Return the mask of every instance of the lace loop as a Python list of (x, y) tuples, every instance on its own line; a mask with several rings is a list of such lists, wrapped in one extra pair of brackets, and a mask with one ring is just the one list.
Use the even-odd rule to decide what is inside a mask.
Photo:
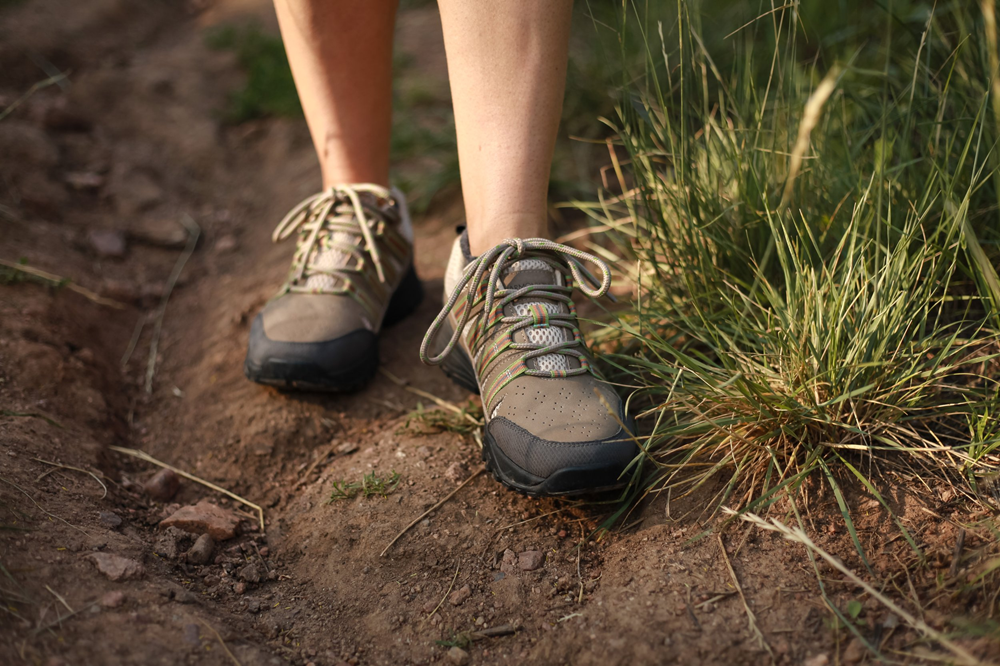
[[(365, 242), (364, 252), (371, 257), (379, 281), (384, 284), (386, 279), (381, 256), (365, 205), (359, 196), (365, 192), (381, 199), (392, 199), (391, 191), (373, 183), (335, 186), (307, 198), (296, 206), (279, 222), (272, 235), (273, 242), (281, 242), (299, 231), (307, 234), (298, 244), (288, 287), (306, 277), (306, 271), (331, 274), (335, 272), (359, 272), (365, 259), (355, 246), (333, 243), (337, 248), (359, 259), (356, 268), (340, 267), (333, 269), (322, 269), (310, 266), (309, 262), (322, 231), (360, 234)], [(350, 204), (350, 211), (341, 215), (335, 215), (338, 204)], [(345, 290), (349, 288), (350, 279), (345, 277)]]
[[(483, 308), (470, 334), (469, 348), (479, 347), (493, 327), (505, 325), (510, 329), (506, 339), (472, 350), (475, 364), (483, 369), (507, 350), (516, 350), (524, 352), (514, 364), (502, 373), (504, 384), (520, 374), (549, 377), (559, 377), (592, 372), (576, 322), (575, 308), (569, 296), (573, 287), (554, 284), (534, 284), (516, 288), (506, 288), (501, 280), (506, 270), (518, 261), (526, 259), (541, 260), (557, 273), (568, 271), (582, 292), (592, 298), (599, 298), (607, 294), (611, 281), (610, 269), (602, 260), (590, 254), (544, 239), (506, 239), (469, 263), (446, 303), (428, 330), (420, 349), (420, 360), (429, 365), (438, 365), (453, 351), (472, 316), (476, 304), (483, 302)], [(549, 344), (513, 342), (513, 331), (541, 325), (566, 329), (572, 334), (571, 339)], [(581, 367), (567, 370), (536, 370), (527, 368), (527, 360), (557, 353), (576, 358)], [(433, 357), (428, 354), (429, 347), (450, 314), (454, 311), (463, 295), (466, 300), (458, 312), (458, 322), (442, 352)], [(524, 315), (503, 315), (503, 307), (526, 297), (567, 304), (568, 313), (553, 312), (543, 303), (529, 303)], [(584, 261), (600, 268), (602, 278), (599, 282), (584, 266)], [(485, 389), (484, 399), (489, 403), (489, 396), (503, 387), (499, 384)]]

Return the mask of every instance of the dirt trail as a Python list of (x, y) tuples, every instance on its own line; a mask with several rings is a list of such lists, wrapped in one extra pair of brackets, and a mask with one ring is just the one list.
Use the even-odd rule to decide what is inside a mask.
[[(273, 120), (228, 127), (219, 124), (220, 110), (241, 76), (232, 55), (205, 47), (203, 29), (250, 13), (273, 22), (264, 2), (146, 3), (124, 0), (32, 0), (0, 12), (0, 95), (14, 96), (40, 78), (39, 64), (72, 72), (68, 89), (53, 86), (36, 95), (0, 126), (0, 258), (26, 261), (128, 304), (124, 311), (100, 306), (68, 290), (28, 283), (0, 286), (0, 409), (0, 589), (7, 613), (0, 615), (0, 662), (43, 664), (394, 664), (462, 661), (442, 645), (458, 633), (511, 624), (521, 628), (515, 635), (488, 638), (468, 647), (473, 663), (590, 664), (765, 663), (765, 647), (751, 631), (715, 536), (689, 542), (703, 530), (698, 501), (653, 502), (632, 516), (630, 527), (596, 542), (587, 539), (607, 508), (521, 498), (482, 474), (380, 557), (391, 538), (480, 466), (475, 442), (454, 432), (418, 435), (404, 428), (420, 399), (381, 374), (369, 388), (352, 396), (286, 395), (247, 382), (241, 368), (249, 320), (282, 281), (292, 248), (269, 243), (271, 227), (289, 207), (319, 187), (317, 169), (304, 122)], [(738, 578), (777, 663), (797, 664), (816, 654), (838, 659), (846, 633), (830, 631), (810, 565), (802, 553), (767, 536), (732, 530), (725, 536)], [(264, 506), (266, 537), (245, 513), (239, 537), (218, 544), (208, 565), (184, 561), (194, 537), (157, 526), (178, 507), (206, 498), (232, 511), (242, 507), (190, 481), (167, 505), (150, 499), (140, 487), (156, 468), (108, 451), (108, 445), (135, 447)], [(416, 359), (420, 338), (440, 306), (441, 277), (461, 205), (451, 201), (417, 222), (417, 268), (429, 294), (416, 315), (386, 332), (382, 344), (383, 367), (413, 386), (459, 404), (471, 397)], [(187, 213), (204, 231), (167, 308), (151, 396), (143, 388), (156, 306), (180, 251), (175, 239), (149, 239), (149, 229), (173, 229)], [(435, 9), (405, 11), (400, 18), (400, 46), (429, 67), (444, 68)], [(390, 495), (328, 502), (335, 481), (357, 481), (370, 472), (401, 479)], [(140, 562), (144, 574), (112, 582), (94, 563), (104, 553)], [(95, 230), (125, 231), (129, 239), (124, 258), (97, 256)], [(126, 367), (120, 365), (138, 319), (147, 320)], [(525, 571), (518, 556), (529, 550), (546, 555), (540, 567)], [(85, 472), (48, 465), (43, 460), (102, 473), (108, 494)], [(934, 536), (947, 553), (955, 531), (945, 523)], [(875, 627), (886, 615), (867, 602), (863, 616)], [(830, 519), (827, 546), (848, 543)], [(837, 603), (859, 595), (842, 583), (833, 591)], [(861, 527), (874, 540), (883, 520)]]

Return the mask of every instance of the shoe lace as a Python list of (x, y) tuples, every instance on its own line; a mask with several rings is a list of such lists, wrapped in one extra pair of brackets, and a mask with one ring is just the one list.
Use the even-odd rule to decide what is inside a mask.
[[(279, 223), (272, 234), (272, 241), (281, 242), (299, 231), (300, 237), (285, 290), (310, 293), (346, 293), (352, 286), (351, 278), (343, 273), (358, 273), (363, 270), (366, 254), (370, 256), (380, 282), (385, 283), (386, 279), (372, 224), (379, 219), (369, 217), (369, 213), (380, 216), (382, 211), (362, 201), (361, 195), (367, 193), (379, 199), (391, 199), (390, 190), (372, 183), (335, 186), (306, 198), (292, 209)], [(356, 260), (354, 267), (343, 261), (336, 261), (334, 266), (320, 266), (316, 260), (322, 253), (336, 250), (345, 260), (352, 257)], [(326, 275), (342, 279), (343, 287), (309, 286), (309, 278), (318, 275)], [(364, 244), (346, 242), (342, 239), (353, 239), (360, 235)]]
[[(592, 298), (598, 298), (607, 294), (611, 280), (610, 268), (595, 256), (548, 240), (536, 239), (507, 239), (470, 263), (444, 306), (426, 333), (420, 349), (420, 360), (429, 365), (439, 365), (454, 349), (474, 312), (482, 305), (481, 313), (469, 336), (469, 344), (479, 376), (501, 353), (512, 349), (524, 352), (497, 379), (500, 383), (487, 392), (493, 394), (518, 375), (557, 378), (594, 372), (585, 351), (574, 304), (570, 296), (574, 287), (568, 279), (565, 285), (549, 284), (531, 284), (516, 288), (506, 288), (500, 278), (516, 263), (525, 260), (542, 261), (555, 272), (564, 276), (569, 273), (584, 294)], [(532, 342), (513, 342), (513, 332), (529, 327), (559, 327), (571, 333), (564, 341), (547, 344)], [(546, 370), (528, 367), (528, 360), (553, 354), (576, 358), (581, 367), (552, 370)], [(459, 321), (444, 349), (436, 356), (429, 356), (428, 349), (449, 315), (457, 306)], [(497, 326), (507, 328), (507, 334), (496, 339), (492, 345), (479, 344), (490, 338), (490, 332)], [(516, 308), (518, 314), (504, 315), (504, 307), (518, 300), (528, 307)], [(600, 283), (581, 263), (588, 262), (598, 267), (603, 275)], [(545, 301), (567, 304), (565, 312), (547, 307)]]

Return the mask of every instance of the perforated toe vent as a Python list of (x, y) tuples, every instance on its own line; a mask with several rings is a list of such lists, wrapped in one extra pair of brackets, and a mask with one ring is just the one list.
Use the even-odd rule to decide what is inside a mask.
[(613, 436), (620, 428), (619, 422), (610, 414), (593, 389), (599, 390), (609, 405), (621, 415), (620, 399), (608, 386), (588, 375), (554, 379), (522, 376), (509, 384), (502, 392), (502, 398), (490, 418), (504, 417), (537, 437), (557, 442), (576, 442), (598, 440)]

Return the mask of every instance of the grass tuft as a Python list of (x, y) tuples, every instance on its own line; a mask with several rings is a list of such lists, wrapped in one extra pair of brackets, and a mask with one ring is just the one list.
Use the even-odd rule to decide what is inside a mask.
[(401, 475), (393, 470), (388, 477), (382, 477), (373, 471), (362, 477), (361, 482), (347, 482), (343, 480), (334, 482), (330, 497), (328, 502), (352, 499), (360, 494), (366, 499), (377, 496), (385, 498), (396, 490), (401, 481)]
[(804, 489), (804, 480), (815, 476), (832, 491), (862, 562), (868, 562), (853, 522), (844, 484), (859, 484), (882, 504), (914, 549), (918, 547), (883, 496), (891, 483), (920, 488), (927, 479), (942, 479), (971, 501), (979, 500), (978, 480), (1000, 467), (997, 374), (1000, 346), (996, 323), (997, 195), (994, 189), (994, 148), (1000, 129), (989, 108), (990, 65), (980, 19), (969, 6), (914, 3), (906, 15), (879, 10), (839, 32), (829, 25), (811, 26), (790, 4), (754, 19), (754, 3), (737, 2), (713, 16), (713, 33), (703, 31), (709, 4), (679, 2), (671, 15), (649, 16), (628, 2), (617, 29), (646, 47), (645, 69), (626, 73), (615, 121), (614, 182), (598, 201), (579, 208), (613, 230), (624, 260), (618, 264), (619, 279), (636, 285), (634, 306), (596, 338), (615, 378), (634, 387), (630, 402), (645, 430), (645, 474), (633, 487), (636, 496), (669, 490), (674, 498), (698, 489), (709, 490), (712, 505), (759, 511)]
[(265, 117), (302, 117), (302, 111), (282, 41), (278, 36), (266, 33), (256, 24), (220, 26), (209, 31), (206, 36), (206, 42), (212, 49), (233, 51), (246, 74), (246, 79), (242, 87), (231, 93), (224, 117), (227, 122), (234, 124)]

